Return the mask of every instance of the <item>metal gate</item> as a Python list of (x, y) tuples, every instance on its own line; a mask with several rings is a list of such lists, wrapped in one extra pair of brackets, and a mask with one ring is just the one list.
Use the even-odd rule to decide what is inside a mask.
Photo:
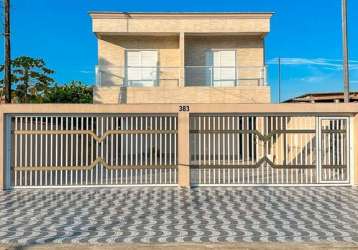
[[(178, 185), (178, 123), (177, 114), (105, 114), (23, 115), (11, 115), (6, 121), (6, 140), (9, 144), (6, 151), (7, 167), (7, 186), (17, 187), (115, 186), (132, 185)], [(189, 142), (191, 186), (210, 185), (338, 185), (351, 184), (350, 155), (350, 117), (336, 117), (272, 115), (210, 114), (189, 114), (190, 138)]]
[(237, 114), (227, 115), (220, 114), (212, 115), (193, 114), (190, 118), (190, 142), (191, 182), (193, 186), (204, 185), (299, 185), (332, 184), (350, 184), (349, 146), (349, 117), (329, 117), (321, 118), (314, 116), (249, 116)]
[(16, 187), (73, 186), (108, 185), (176, 185), (177, 181), (177, 115), (146, 115), (132, 114), (88, 115), (38, 115), (15, 115), (11, 117), (12, 138), (11, 143), (11, 186)]
[(318, 166), (319, 182), (322, 183), (349, 183), (349, 178), (350, 174), (349, 167), (349, 136), (348, 132), (349, 118), (331, 118), (320, 118), (319, 121), (319, 129), (318, 129), (320, 145), (319, 152), (319, 162)]

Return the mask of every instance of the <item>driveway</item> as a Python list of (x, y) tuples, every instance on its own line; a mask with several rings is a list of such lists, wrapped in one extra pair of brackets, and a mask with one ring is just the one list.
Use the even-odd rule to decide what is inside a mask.
[(0, 244), (14, 244), (27, 245), (31, 244), (72, 243), (96, 244), (135, 243), (190, 243), (263, 243), (267, 242), (298, 243), (327, 243), (332, 244), (341, 243), (358, 245), (358, 188), (344, 187), (226, 187), (200, 188), (189, 190), (159, 187), (155, 188), (132, 188), (55, 189), (27, 189), (4, 192), (0, 192)]

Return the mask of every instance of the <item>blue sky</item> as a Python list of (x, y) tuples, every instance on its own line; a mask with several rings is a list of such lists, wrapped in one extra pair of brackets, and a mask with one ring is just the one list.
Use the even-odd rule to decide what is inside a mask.
[[(97, 46), (95, 37), (91, 31), (91, 22), (87, 12), (94, 10), (121, 11), (244, 11), (275, 11), (272, 21), (271, 33), (266, 40), (266, 61), (269, 66), (269, 79), (272, 90), (273, 101), (277, 102), (278, 97), (277, 70), (276, 57), (283, 57), (281, 95), (283, 99), (308, 92), (327, 91), (338, 91), (342, 90), (341, 61), (342, 56), (341, 41), (341, 17), (340, 0), (223, 0), (219, 1), (199, 0), (194, 1), (184, 0), (150, 0), (63, 0), (59, 1), (45, 0), (12, 0), (12, 46), (13, 56), (27, 55), (45, 59), (49, 67), (56, 71), (55, 77), (57, 81), (63, 83), (73, 80), (81, 80), (89, 84), (94, 83), (94, 68), (97, 63)], [(356, 26), (358, 22), (358, 0), (349, 0), (349, 37), (351, 68), (351, 86), (353, 90), (358, 90), (358, 30)], [(3, 60), (3, 49), (0, 53), (0, 60)]]

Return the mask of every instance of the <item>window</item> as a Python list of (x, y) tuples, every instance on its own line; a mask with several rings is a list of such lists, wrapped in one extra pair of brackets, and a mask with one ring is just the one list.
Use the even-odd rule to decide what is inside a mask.
[(206, 55), (207, 77), (207, 84), (216, 87), (230, 87), (236, 85), (236, 50), (209, 50)]
[(130, 51), (126, 51), (126, 82), (128, 86), (148, 87), (152, 86), (156, 86), (158, 83), (158, 51), (152, 50), (132, 50), (134, 51), (128, 50)]

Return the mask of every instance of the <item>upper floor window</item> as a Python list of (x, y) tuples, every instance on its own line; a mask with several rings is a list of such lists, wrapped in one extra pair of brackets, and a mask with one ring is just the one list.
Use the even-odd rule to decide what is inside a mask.
[(128, 86), (134, 86), (143, 87), (156, 86), (158, 83), (158, 77), (159, 73), (158, 66), (158, 51), (154, 50), (126, 50), (126, 82)]
[(206, 51), (207, 80), (207, 83), (215, 87), (227, 87), (236, 86), (237, 82), (236, 71), (237, 71), (236, 66), (236, 50), (220, 50), (215, 49)]

